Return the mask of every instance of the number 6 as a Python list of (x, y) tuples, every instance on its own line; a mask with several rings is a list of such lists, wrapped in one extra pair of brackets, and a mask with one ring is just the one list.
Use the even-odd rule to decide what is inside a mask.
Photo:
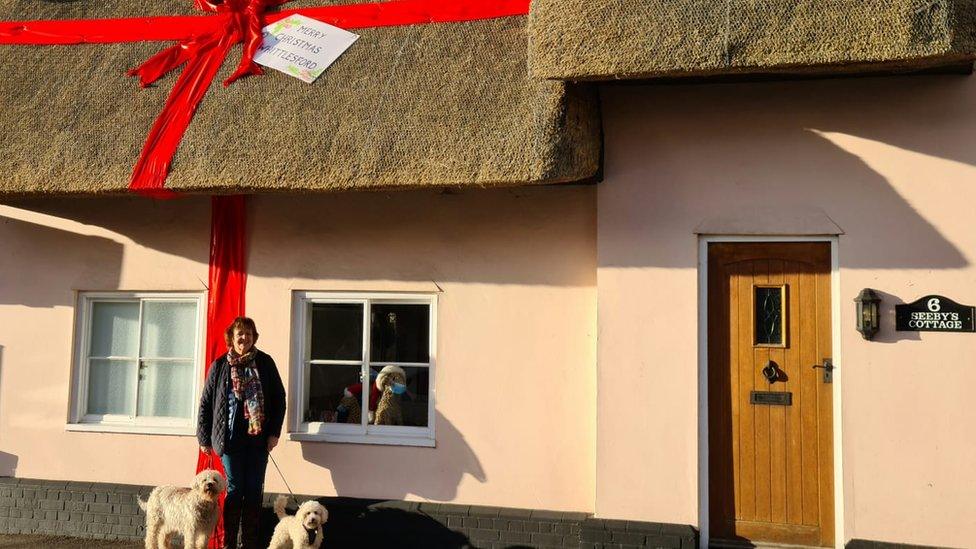
[(937, 312), (941, 310), (940, 299), (938, 298), (932, 298), (928, 300), (927, 305), (929, 311), (933, 312)]

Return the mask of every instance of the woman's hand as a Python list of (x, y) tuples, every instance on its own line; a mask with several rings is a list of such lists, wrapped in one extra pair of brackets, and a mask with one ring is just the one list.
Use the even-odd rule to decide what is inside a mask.
[(268, 452), (271, 452), (277, 445), (279, 441), (279, 437), (269, 436), (267, 440), (267, 448)]

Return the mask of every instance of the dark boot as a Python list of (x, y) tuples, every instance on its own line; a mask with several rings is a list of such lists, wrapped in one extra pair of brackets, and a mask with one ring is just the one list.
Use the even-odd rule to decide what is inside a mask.
[(262, 508), (262, 501), (258, 499), (254, 501), (245, 500), (241, 517), (241, 549), (264, 549), (268, 543), (261, 543), (260, 536), (260, 523)]
[(224, 547), (228, 549), (237, 549), (238, 533), (242, 518), (242, 501), (239, 497), (231, 498), (229, 497), (225, 499), (223, 516), (224, 522)]

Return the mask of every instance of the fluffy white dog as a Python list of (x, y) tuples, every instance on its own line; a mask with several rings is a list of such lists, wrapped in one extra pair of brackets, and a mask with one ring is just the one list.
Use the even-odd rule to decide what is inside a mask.
[(274, 510), (279, 519), (268, 549), (317, 549), (321, 547), (323, 534), (322, 526), (328, 519), (328, 513), (324, 506), (313, 500), (302, 503), (294, 516), (286, 515), (285, 508), (287, 500), (284, 496), (277, 496), (274, 505)]
[(218, 519), (218, 495), (226, 489), (226, 480), (217, 470), (207, 469), (197, 474), (190, 488), (171, 486), (160, 486), (153, 489), (146, 503), (137, 497), (137, 503), (146, 513), (146, 532), (145, 545), (146, 549), (168, 548), (171, 537), (175, 534), (183, 535), (185, 548), (206, 549), (209, 539)]

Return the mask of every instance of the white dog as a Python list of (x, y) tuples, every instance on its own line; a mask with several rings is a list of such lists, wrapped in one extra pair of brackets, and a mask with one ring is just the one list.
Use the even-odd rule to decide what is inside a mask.
[(302, 503), (294, 516), (286, 515), (285, 508), (287, 499), (283, 496), (278, 496), (274, 504), (274, 510), (279, 519), (270, 542), (269, 549), (318, 549), (322, 544), (323, 531), (322, 526), (328, 519), (328, 513), (324, 506), (313, 500)]
[(175, 534), (182, 534), (185, 548), (205, 549), (218, 519), (218, 497), (226, 488), (226, 480), (217, 470), (207, 469), (197, 474), (190, 488), (171, 486), (160, 486), (153, 489), (147, 503), (137, 496), (137, 503), (146, 513), (146, 532), (145, 545), (146, 549), (168, 548), (171, 537)]

